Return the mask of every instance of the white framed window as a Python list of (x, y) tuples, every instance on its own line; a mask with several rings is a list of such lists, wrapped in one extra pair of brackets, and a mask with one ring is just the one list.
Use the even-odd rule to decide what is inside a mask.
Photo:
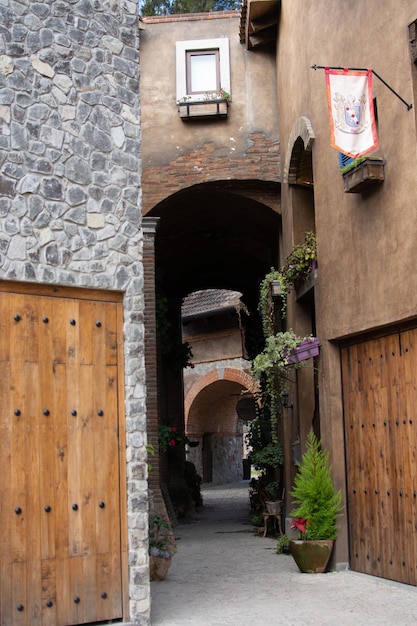
[(185, 98), (197, 101), (206, 99), (206, 93), (213, 94), (221, 87), (230, 94), (230, 76), (229, 41), (226, 37), (218, 39), (212, 39), (181, 41), (176, 43), (176, 67), (177, 101), (181, 101)]

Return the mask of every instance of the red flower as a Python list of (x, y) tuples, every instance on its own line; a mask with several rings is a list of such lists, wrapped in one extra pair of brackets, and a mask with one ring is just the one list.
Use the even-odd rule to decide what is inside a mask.
[(173, 425), (171, 429), (174, 434), (177, 430), (178, 429), (174, 426)]
[(170, 443), (171, 447), (175, 447), (176, 443), (174, 439), (171, 439), (169, 443)]
[(301, 539), (306, 532), (306, 529), (308, 520), (304, 518), (297, 518), (292, 521), (290, 525), (290, 528), (298, 531)]

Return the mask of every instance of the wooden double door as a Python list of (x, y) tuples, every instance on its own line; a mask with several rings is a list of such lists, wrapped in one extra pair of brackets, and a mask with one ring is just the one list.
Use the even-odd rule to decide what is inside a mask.
[(120, 303), (76, 296), (80, 292), (38, 295), (15, 291), (0, 291), (0, 616), (1, 625), (60, 626), (90, 623), (122, 617), (122, 557), (120, 482), (119, 409), (121, 403), (118, 394), (120, 372), (118, 330), (121, 314)]
[(410, 328), (342, 348), (342, 361), (348, 505), (348, 517), (350, 540), (350, 564), (354, 570), (417, 586), (417, 328)]

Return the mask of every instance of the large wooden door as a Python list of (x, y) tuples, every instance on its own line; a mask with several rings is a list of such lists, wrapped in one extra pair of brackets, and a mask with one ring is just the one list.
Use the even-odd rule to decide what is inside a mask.
[(362, 572), (410, 584), (417, 586), (417, 329), (410, 329), (342, 348), (343, 389), (347, 470), (348, 508), (350, 539), (350, 559), (352, 569)]
[(120, 486), (119, 476), (118, 371), (117, 319), (120, 314), (117, 303), (64, 297), (41, 296), (22, 293), (0, 293), (0, 575), (1, 626), (18, 625), (67, 626), (122, 617)]

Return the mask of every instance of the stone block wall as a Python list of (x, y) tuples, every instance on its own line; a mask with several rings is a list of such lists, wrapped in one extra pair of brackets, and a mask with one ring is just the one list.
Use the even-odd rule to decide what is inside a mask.
[(3, 0), (0, 4), (0, 279), (120, 291), (124, 293), (125, 410), (126, 414), (130, 617), (140, 624), (148, 623), (150, 606), (147, 547), (147, 523), (146, 442), (142, 243), (140, 196), (140, 157), (138, 33), (137, 3), (126, 0), (74, 0), (60, 1)]

